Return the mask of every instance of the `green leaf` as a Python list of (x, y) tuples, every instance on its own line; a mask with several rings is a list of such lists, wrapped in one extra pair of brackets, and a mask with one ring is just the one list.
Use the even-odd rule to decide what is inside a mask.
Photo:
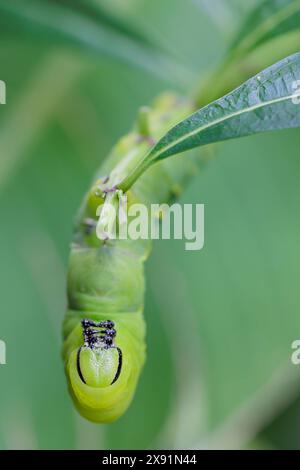
[(276, 37), (300, 28), (300, 0), (265, 0), (254, 9), (248, 17), (233, 41), (231, 49), (234, 55), (244, 55), (248, 53), (252, 50), (266, 42)]
[(300, 80), (300, 53), (296, 53), (261, 72), (227, 95), (199, 110), (178, 124), (164, 135), (139, 164), (133, 172), (118, 186), (125, 192), (133, 183), (149, 166), (157, 161), (193, 148), (200, 146), (267, 131), (296, 127), (300, 126), (300, 107), (296, 103), (298, 80)]
[(20, 0), (12, 0), (8, 2), (4, 0), (0, 0), (0, 24), (2, 35), (5, 33), (15, 38), (21, 39), (25, 35), (60, 46), (80, 47), (94, 54), (116, 59), (138, 66), (160, 77), (166, 78), (173, 75), (181, 82), (185, 82), (183, 70), (167, 57), (134, 27), (123, 23), (118, 19), (113, 17), (99, 7), (80, 0), (73, 2), (66, 0), (60, 1), (46, 0), (42, 2), (38, 0), (28, 0), (24, 2)]

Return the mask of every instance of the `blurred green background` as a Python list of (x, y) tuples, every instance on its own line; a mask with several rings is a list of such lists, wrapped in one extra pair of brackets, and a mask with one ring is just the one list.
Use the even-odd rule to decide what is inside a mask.
[[(24, 29), (21, 19), (10, 25), (2, 18), (0, 36), (0, 78), (7, 84), (7, 104), (0, 107), (0, 275), (1, 297), (0, 338), (7, 343), (7, 364), (0, 367), (0, 449), (97, 449), (132, 448), (300, 448), (300, 368), (291, 364), (291, 342), (300, 337), (300, 274), (299, 162), (300, 130), (292, 130), (229, 142), (218, 147), (217, 157), (196, 176), (180, 201), (204, 203), (206, 208), (205, 249), (199, 252), (187, 252), (180, 241), (157, 241), (147, 268), (146, 310), (148, 357), (134, 401), (126, 415), (115, 424), (104, 426), (91, 424), (78, 416), (68, 395), (60, 356), (62, 323), (65, 307), (65, 274), (74, 216), (95, 171), (115, 141), (131, 127), (139, 107), (152, 101), (159, 92), (169, 89), (189, 92), (196, 87), (200, 78), (219, 62), (234, 32), (255, 1), (227, 0), (94, 0), (90, 4), (99, 4), (116, 17), (130, 22), (173, 58), (167, 67), (139, 67), (114, 58), (31, 34), (29, 22)], [(70, 21), (61, 18), (61, 26), (80, 32), (80, 26), (70, 13)], [(40, 12), (47, 19), (48, 2), (39, 0)], [(169, 69), (175, 64), (180, 79)]]

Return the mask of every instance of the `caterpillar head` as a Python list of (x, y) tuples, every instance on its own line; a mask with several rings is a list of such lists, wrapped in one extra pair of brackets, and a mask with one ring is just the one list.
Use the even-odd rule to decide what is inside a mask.
[(122, 415), (129, 405), (135, 389), (138, 376), (135, 370), (135, 362), (130, 343), (126, 335), (116, 344), (117, 331), (113, 322), (108, 320), (97, 323), (91, 320), (84, 319), (73, 331), (67, 341), (67, 350), (66, 372), (72, 397), (77, 408), (82, 415), (91, 421), (105, 423), (114, 421)]

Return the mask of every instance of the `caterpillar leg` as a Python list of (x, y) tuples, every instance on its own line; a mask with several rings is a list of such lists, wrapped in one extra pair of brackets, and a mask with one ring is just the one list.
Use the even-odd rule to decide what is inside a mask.
[(110, 320), (105, 320), (100, 322), (96, 322), (92, 320), (87, 319), (83, 319), (81, 322), (83, 328), (85, 329), (89, 327), (98, 327), (109, 328), (113, 328), (115, 323)]

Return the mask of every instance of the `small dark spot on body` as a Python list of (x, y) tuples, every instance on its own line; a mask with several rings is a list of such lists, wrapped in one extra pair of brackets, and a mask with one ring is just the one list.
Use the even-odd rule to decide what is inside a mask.
[(94, 219), (90, 218), (85, 218), (83, 221), (84, 229), (86, 234), (89, 235), (90, 235), (92, 231), (93, 231), (96, 226), (96, 221)]

